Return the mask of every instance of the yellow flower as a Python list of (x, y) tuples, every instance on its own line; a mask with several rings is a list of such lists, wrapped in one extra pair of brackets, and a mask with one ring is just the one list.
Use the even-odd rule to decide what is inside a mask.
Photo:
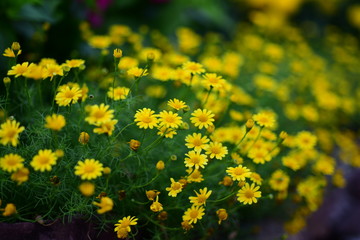
[(195, 151), (201, 151), (201, 150), (206, 148), (207, 145), (205, 144), (208, 143), (210, 141), (207, 136), (204, 136), (202, 137), (201, 133), (194, 133), (191, 135), (192, 134), (187, 135), (185, 139), (186, 143), (185, 145), (189, 148), (194, 148)]
[(253, 116), (254, 121), (260, 126), (263, 127), (268, 127), (270, 128), (274, 126), (275, 124), (275, 119), (273, 115), (268, 113), (262, 112), (254, 115)]
[(122, 70), (125, 70), (138, 66), (139, 63), (137, 59), (125, 56), (126, 57), (122, 57), (121, 60), (118, 65), (118, 68)]
[(16, 206), (12, 203), (8, 203), (5, 207), (4, 209), (0, 209), (2, 212), (3, 210), (3, 214), (1, 215), (8, 217), (6, 216), (10, 216), (16, 213)]
[(89, 182), (84, 182), (79, 185), (79, 189), (82, 194), (87, 197), (89, 197), (93, 195), (95, 190), (95, 185), (93, 183)]
[(253, 148), (249, 150), (248, 157), (253, 160), (254, 163), (259, 164), (257, 163), (263, 164), (267, 161), (270, 161), (271, 159), (271, 155), (268, 150), (263, 147), (259, 148)]
[(52, 81), (53, 77), (58, 76), (62, 76), (64, 75), (63, 70), (61, 66), (56, 64), (46, 64), (44, 68), (42, 74), (44, 79), (48, 77), (50, 77), (50, 81)]
[(158, 131), (157, 135), (164, 136), (166, 137), (164, 138), (173, 138), (173, 136), (177, 134), (176, 130), (171, 128), (168, 128), (164, 126), (160, 126), (159, 128), (158, 126), (159, 133)]
[(205, 128), (203, 127), (208, 128), (209, 126), (213, 126), (214, 118), (215, 115), (209, 110), (203, 109), (197, 109), (190, 115), (194, 116), (190, 118), (191, 122), (197, 127), (200, 129)]
[(310, 149), (311, 149), (315, 147), (317, 140), (316, 136), (311, 133), (307, 131), (300, 131), (296, 136), (295, 141), (297, 145), (300, 149), (305, 149), (303, 150)]
[(187, 231), (191, 230), (194, 226), (187, 221), (183, 221), (182, 223), (181, 221), (181, 225), (184, 230)]
[(192, 207), (187, 209), (187, 210), (184, 214), (182, 218), (183, 218), (183, 221), (188, 221), (189, 224), (193, 224), (192, 223), (196, 224), (198, 220), (201, 220), (203, 215), (205, 214), (204, 211), (205, 209), (201, 206), (197, 206), (193, 205)]
[(43, 77), (43, 67), (39, 65), (32, 63), (31, 63), (28, 68), (24, 75), (27, 78), (31, 78), (35, 80), (41, 80)]
[(129, 68), (131, 69), (127, 70), (127, 74), (130, 76), (133, 76), (137, 78), (140, 77), (148, 75), (148, 70), (146, 69), (136, 67), (132, 67), (134, 68)]
[(195, 169), (199, 169), (199, 167), (204, 168), (206, 164), (207, 166), (208, 161), (207, 156), (196, 151), (190, 151), (186, 154), (184, 154), (188, 157), (186, 157), (184, 162), (186, 167), (190, 167), (190, 168), (194, 167)]
[(247, 177), (248, 178), (249, 178), (251, 174), (250, 170), (248, 168), (241, 165), (240, 165), (236, 167), (228, 167), (226, 171), (230, 176), (231, 176), (232, 180), (237, 181), (245, 181)]
[(254, 172), (252, 172), (249, 178), (251, 178), (249, 179), (258, 185), (261, 185), (263, 180), (259, 174)]
[(82, 96), (82, 92), (78, 86), (68, 87), (70, 86), (65, 86), (63, 87), (59, 87), (58, 93), (57, 93), (55, 97), (56, 103), (60, 106), (69, 106), (69, 105), (77, 102)]
[(22, 167), (24, 168), (19, 169), (18, 171), (13, 173), (11, 176), (11, 180), (16, 181), (18, 184), (19, 185), (23, 183), (24, 182), (28, 181), (30, 172), (28, 168)]
[(96, 36), (92, 36), (89, 40), (89, 45), (94, 48), (103, 49), (104, 49), (110, 46), (111, 42), (111, 38), (109, 36), (105, 36), (97, 35)]
[(192, 74), (200, 74), (204, 72), (205, 72), (205, 70), (201, 64), (196, 62), (189, 61), (184, 63), (183, 62), (182, 68), (187, 71), (191, 73)]
[(8, 119), (7, 121), (0, 125), (0, 142), (2, 145), (6, 145), (10, 143), (11, 143), (11, 145), (15, 147), (18, 145), (19, 141), (19, 133), (20, 133), (26, 129), (24, 127), (20, 127), (20, 123), (19, 123), (14, 120), (10, 120)]
[(269, 181), (269, 184), (271, 188), (277, 191), (283, 191), (287, 190), (290, 180), (289, 176), (284, 172), (281, 170), (279, 169), (272, 173), (272, 174)]
[(111, 211), (113, 208), (113, 204), (114, 206), (113, 200), (110, 198), (105, 196), (100, 199), (100, 203), (96, 202), (92, 202), (94, 203), (92, 204), (101, 208), (97, 210), (98, 215), (99, 214), (102, 214), (106, 212)]
[(131, 230), (130, 226), (138, 225), (137, 224), (138, 219), (134, 216), (127, 216), (129, 217), (124, 217), (124, 218), (120, 220), (114, 225), (115, 227), (114, 231), (117, 232), (121, 229), (125, 229), (128, 232), (132, 231)]
[(149, 128), (151, 129), (157, 126), (158, 120), (156, 117), (155, 112), (152, 110), (148, 108), (145, 108), (137, 110), (135, 116), (134, 115), (135, 120), (134, 120), (140, 128), (144, 128), (145, 129)]
[(165, 167), (165, 163), (161, 160), (157, 162), (156, 167), (157, 170), (163, 170)]
[(163, 207), (161, 203), (159, 202), (158, 201), (158, 195), (156, 198), (156, 202), (155, 200), (150, 207), (150, 210), (154, 212), (159, 212), (163, 210)]
[(84, 66), (85, 62), (84, 60), (80, 59), (73, 59), (69, 60), (66, 60), (65, 64), (64, 65), (70, 68), (79, 68)]
[(125, 87), (118, 87), (114, 88), (110, 87), (107, 93), (107, 96), (110, 98), (115, 100), (115, 101), (123, 99), (126, 99), (127, 95), (128, 96), (130, 89)]
[(203, 176), (199, 170), (197, 169), (191, 170), (193, 169), (189, 169), (187, 170), (190, 175), (188, 175), (186, 179), (188, 183), (195, 182), (202, 182), (204, 180), (203, 177)]
[(140, 146), (141, 146), (141, 142), (137, 140), (131, 139), (129, 143), (128, 141), (130, 147), (133, 151), (137, 151)]
[(222, 146), (222, 144), (218, 142), (212, 142), (205, 147), (206, 153), (207, 154), (208, 154), (210, 158), (215, 158), (220, 160), (224, 158), (227, 153), (228, 155), (228, 150), (226, 146)]
[(226, 210), (227, 209), (220, 208), (222, 209), (217, 210), (216, 213), (219, 219), (218, 224), (222, 224), (220, 223), (228, 218), (228, 214)]
[(248, 204), (257, 203), (257, 198), (259, 198), (261, 197), (261, 193), (262, 192), (258, 191), (260, 187), (255, 185), (253, 182), (250, 187), (249, 183), (245, 183), (245, 186), (244, 186), (239, 190), (237, 194), (238, 198), (237, 200), (241, 203)]
[(219, 182), (219, 184), (221, 184), (225, 186), (231, 186), (233, 185), (233, 181), (231, 177), (227, 176), (224, 176), (222, 181)]
[(178, 128), (182, 123), (182, 118), (176, 113), (171, 112), (173, 111), (168, 111), (164, 110), (158, 114), (159, 119), (159, 126), (164, 126), (167, 128)]
[(109, 136), (111, 136), (113, 131), (114, 131), (115, 127), (116, 123), (117, 125), (118, 120), (112, 120), (105, 122), (101, 124), (100, 125), (98, 128), (94, 128), (93, 132), (98, 134), (102, 134), (105, 133)]
[(52, 167), (52, 165), (55, 165), (57, 160), (57, 157), (55, 153), (48, 149), (43, 149), (45, 150), (39, 150), (38, 154), (34, 156), (30, 164), (34, 169), (36, 171), (40, 171), (42, 172), (47, 171), (51, 171)]
[(188, 108), (188, 107), (184, 101), (179, 100), (175, 98), (174, 99), (170, 99), (167, 103), (167, 105), (177, 110), (184, 109), (184, 108)]
[(93, 125), (100, 125), (109, 121), (114, 117), (113, 112), (114, 114), (114, 110), (110, 109), (109, 111), (109, 105), (101, 104), (99, 105), (101, 106), (95, 105), (89, 106), (88, 104), (85, 109), (87, 113), (88, 111), (88, 115), (85, 119), (86, 122)]
[(116, 48), (115, 50), (114, 48), (113, 55), (115, 58), (121, 58), (123, 53), (122, 54), (122, 50), (118, 48)]
[(50, 116), (46, 116), (45, 120), (46, 122), (45, 127), (47, 128), (55, 131), (59, 131), (65, 126), (66, 122), (65, 117), (63, 115), (57, 114), (53, 114)]
[(29, 63), (27, 62), (25, 62), (21, 64), (17, 64), (14, 66), (12, 66), (11, 70), (8, 71), (7, 75), (15, 75), (15, 79), (16, 78), (20, 76), (24, 76), (24, 75), (26, 72), (28, 68)]
[(90, 137), (88, 133), (86, 132), (81, 132), (79, 136), (78, 140), (82, 145), (86, 145), (89, 141)]
[(10, 153), (12, 154), (8, 154), (1, 158), (0, 159), (0, 169), (1, 167), (4, 171), (11, 172), (17, 171), (19, 169), (23, 168), (24, 166), (23, 164), (24, 160), (20, 155)]
[(13, 49), (9, 48), (6, 48), (4, 51), (3, 56), (8, 57), (15, 58), (16, 57), (14, 52)]
[(146, 190), (146, 194), (147, 198), (151, 201), (154, 201), (156, 197), (160, 194), (160, 192), (156, 190), (148, 190), (147, 192)]
[(83, 161), (78, 161), (77, 165), (75, 167), (75, 175), (76, 175), (80, 176), (82, 180), (88, 180), (95, 179), (100, 176), (102, 175), (103, 168), (103, 164), (98, 161), (99, 160), (91, 159), (86, 159)]
[(225, 81), (222, 77), (217, 75), (218, 74), (212, 73), (207, 73), (205, 74), (204, 75), (204, 80), (202, 82), (205, 87), (205, 88), (210, 89), (212, 87), (216, 90), (223, 88)]
[(168, 195), (172, 197), (176, 197), (178, 193), (179, 193), (183, 190), (182, 189), (183, 184), (179, 182), (174, 182), (176, 181), (172, 178), (170, 178), (171, 182), (171, 186), (166, 188), (166, 191), (169, 191)]
[(195, 192), (197, 196), (195, 197), (189, 197), (190, 203), (191, 203), (196, 206), (206, 205), (206, 201), (210, 196), (213, 190), (207, 191), (207, 187), (203, 188), (205, 189), (200, 189), (200, 195), (199, 193), (195, 191)]

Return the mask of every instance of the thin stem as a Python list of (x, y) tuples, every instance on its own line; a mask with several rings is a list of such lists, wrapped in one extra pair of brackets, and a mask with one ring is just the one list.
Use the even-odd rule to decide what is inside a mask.
[(214, 86), (210, 86), (210, 88), (208, 92), (205, 100), (203, 104), (201, 105), (205, 106), (209, 98), (211, 91), (212, 93), (213, 87)]
[(214, 200), (208, 200), (208, 202), (212, 202), (215, 203), (223, 201), (229, 198), (237, 193), (237, 191), (235, 191), (230, 194), (220, 199)]
[(154, 176), (156, 177), (154, 177), (148, 182), (144, 184), (132, 187), (132, 189), (135, 189), (144, 187), (151, 184), (153, 182), (161, 175), (159, 173)]

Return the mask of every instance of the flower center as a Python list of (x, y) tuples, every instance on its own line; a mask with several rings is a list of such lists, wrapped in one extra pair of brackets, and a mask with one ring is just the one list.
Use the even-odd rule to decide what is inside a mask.
[(172, 188), (174, 190), (179, 190), (181, 188), (181, 184), (179, 183), (173, 183)]
[(105, 116), (105, 112), (101, 111), (97, 111), (92, 115), (96, 118), (99, 119), (104, 117)]
[(198, 211), (196, 210), (194, 210), (190, 212), (190, 216), (192, 219), (196, 219), (198, 216)]
[(199, 121), (202, 122), (207, 122), (208, 120), (208, 116), (204, 114), (202, 114), (198, 116)]
[(253, 191), (249, 190), (246, 190), (244, 194), (246, 198), (253, 198), (254, 196), (254, 195)]
[(90, 173), (94, 172), (95, 168), (95, 167), (91, 165), (88, 165), (84, 167), (84, 172), (86, 173)]
[(6, 136), (9, 138), (14, 138), (17, 132), (15, 129), (10, 129), (12, 130), (7, 131)]
[(50, 159), (48, 157), (44, 156), (39, 156), (38, 161), (40, 162), (38, 163), (45, 164), (49, 163)]
[(149, 116), (145, 116), (142, 118), (142, 122), (146, 123), (150, 123), (152, 120), (153, 119)]
[(244, 172), (245, 171), (241, 168), (236, 168), (234, 171), (235, 175), (242, 175)]
[(68, 98), (72, 99), (74, 97), (74, 93), (71, 91), (66, 91), (65, 93), (65, 97)]

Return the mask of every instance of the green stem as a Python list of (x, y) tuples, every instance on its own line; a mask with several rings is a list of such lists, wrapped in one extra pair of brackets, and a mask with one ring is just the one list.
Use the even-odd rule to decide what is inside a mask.
[(28, 89), (28, 83), (27, 85), (28, 81), (28, 80), (29, 79), (25, 78), (25, 88), (27, 97), (28, 105), (31, 106), (30, 97)]
[(248, 154), (250, 150), (259, 139), (261, 135), (262, 129), (263, 131), (264, 126), (263, 125), (260, 129), (258, 134), (256, 138), (252, 143), (251, 145), (247, 150), (246, 154), (244, 155), (247, 155)]
[(159, 173), (154, 176), (156, 177), (154, 177), (148, 182), (144, 184), (132, 187), (132, 189), (135, 189), (144, 187), (151, 184), (153, 182), (161, 175)]
[(222, 198), (215, 200), (208, 200), (208, 202), (216, 203), (219, 202), (223, 201), (229, 198), (237, 193), (237, 191), (235, 191), (230, 194)]
[(144, 149), (142, 150), (144, 151), (141, 151), (146, 153), (159, 143), (161, 142), (164, 137), (165, 136), (161, 136), (158, 138)]
[(212, 93), (213, 87), (214, 86), (210, 86), (210, 88), (208, 92), (205, 100), (203, 104), (202, 103), (203, 107), (206, 105), (206, 104), (209, 98), (211, 91)]
[(114, 137), (116, 139), (125, 129), (134, 124), (135, 124), (135, 122), (131, 122), (133, 123), (130, 123), (121, 129), (119, 133)]

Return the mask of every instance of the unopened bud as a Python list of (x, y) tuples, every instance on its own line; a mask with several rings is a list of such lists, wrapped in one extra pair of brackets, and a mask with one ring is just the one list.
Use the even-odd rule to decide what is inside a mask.
[(254, 125), (254, 120), (252, 119), (248, 119), (245, 125), (246, 126), (246, 130), (248, 131), (252, 129)]
[(13, 42), (11, 48), (13, 49), (11, 50), (17, 51), (21, 49), (19, 48), (21, 48), (19, 43), (17, 42)]
[(287, 132), (283, 131), (281, 131), (279, 135), (280, 138), (283, 142), (287, 137), (288, 136)]
[(130, 147), (133, 151), (137, 151), (141, 144), (140, 141), (132, 139), (131, 138), (130, 142), (128, 142)]
[(161, 160), (157, 162), (156, 166), (157, 170), (163, 170), (165, 167), (165, 163)]
[(122, 50), (118, 48), (116, 48), (115, 50), (114, 48), (113, 55), (115, 58), (121, 58), (122, 56)]
[(90, 137), (88, 133), (86, 132), (81, 132), (78, 140), (82, 145), (86, 145), (89, 141)]
[(9, 77), (5, 77), (4, 76), (3, 81), (5, 85), (6, 86), (7, 86), (11, 83), (11, 79)]

